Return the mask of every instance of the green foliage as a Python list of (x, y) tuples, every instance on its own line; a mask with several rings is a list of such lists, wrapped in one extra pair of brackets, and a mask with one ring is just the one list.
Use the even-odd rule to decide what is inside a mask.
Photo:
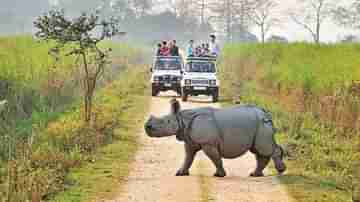
[(130, 166), (129, 162), (133, 159), (136, 150), (138, 146), (135, 135), (139, 131), (139, 126), (143, 123), (144, 113), (147, 111), (149, 98), (145, 96), (148, 92), (146, 69), (133, 66), (121, 75), (120, 79), (113, 83), (103, 90), (101, 94), (97, 96), (97, 104), (102, 103), (103, 108), (97, 115), (97, 125), (101, 131), (111, 139), (111, 144), (99, 149), (99, 151), (91, 156), (91, 162), (74, 169), (66, 179), (76, 186), (70, 187), (51, 200), (55, 202), (66, 201), (97, 201), (105, 198), (114, 192), (118, 192), (119, 183), (121, 184), (129, 172)]
[[(31, 36), (19, 36), (17, 37), (10, 37), (0, 38), (0, 74), (2, 82), (11, 80), (14, 80), (19, 87), (27, 86), (31, 88), (39, 88), (42, 82), (46, 81), (49, 68), (54, 66), (54, 59), (47, 53), (52, 44), (48, 44), (35, 41)], [(60, 73), (64, 74), (68, 73), (67, 71), (73, 61), (71, 57), (66, 59), (62, 59), (62, 62), (58, 66), (62, 69)]]
[(360, 46), (353, 44), (329, 45), (320, 46), (300, 43), (301, 44), (274, 44), (256, 45), (250, 44), (229, 46), (225, 48), (221, 66), (222, 90), (225, 101), (257, 104), (270, 110), (273, 114), (276, 126), (280, 131), (277, 136), (281, 143), (285, 145), (287, 155), (288, 173), (280, 178), (283, 183), (287, 185), (290, 192), (299, 201), (309, 202), (314, 201), (334, 201), (345, 202), (349, 201), (358, 194), (360, 175), (356, 172), (359, 168), (360, 156), (360, 127), (356, 124), (359, 120), (359, 107), (357, 86), (355, 82), (360, 79), (360, 75), (357, 66), (360, 61), (357, 56)]
[(225, 60), (236, 57), (239, 58), (246, 58), (251, 57), (255, 59), (257, 63), (265, 67), (266, 74), (264, 75), (266, 79), (271, 80), (275, 83), (281, 83), (284, 87), (295, 88), (301, 87), (306, 88), (313, 92), (331, 92), (335, 89), (344, 84), (348, 85), (353, 81), (360, 81), (360, 72), (357, 67), (360, 62), (358, 55), (360, 51), (360, 46), (356, 44), (317, 45), (304, 43), (288, 44), (282, 44), (272, 43), (274, 44), (259, 45), (251, 44), (238, 46), (240, 45), (227, 46), (224, 53)]
[[(4, 159), (8, 158), (8, 142), (12, 142), (11, 148), (15, 147), (17, 139), (25, 138), (31, 134), (32, 130), (32, 126), (35, 122), (42, 126), (46, 125), (46, 121), (52, 118), (67, 105), (74, 101), (74, 96), (77, 92), (77, 84), (70, 79), (71, 75), (75, 75), (70, 68), (73, 61), (71, 57), (65, 59), (55, 65), (54, 61), (48, 54), (48, 44), (38, 42), (28, 36), (20, 36), (14, 37), (0, 38), (0, 100), (8, 100), (7, 109), (2, 113), (4, 121), (0, 121), (0, 158)], [(5, 136), (10, 134), (12, 141)]]
[[(122, 113), (127, 109), (128, 105), (126, 97), (128, 93), (118, 85), (115, 90), (105, 96), (109, 100), (103, 100), (99, 94), (94, 101), (96, 105), (95, 113), (98, 118), (93, 127), (87, 127), (80, 120), (80, 109), (79, 99), (81, 83), (77, 82), (80, 72), (74, 70), (73, 65), (76, 60), (72, 57), (59, 56), (63, 58), (56, 63), (47, 51), (53, 44), (39, 42), (28, 36), (0, 38), (0, 100), (7, 99), (8, 103), (6, 109), (0, 115), (0, 202), (4, 199), (8, 189), (7, 182), (9, 174), (8, 167), (12, 170), (13, 182), (11, 186), (15, 189), (12, 195), (14, 201), (20, 201), (21, 197), (30, 198), (34, 197), (34, 202), (37, 197), (49, 197), (69, 186), (70, 182), (66, 181), (66, 176), (69, 169), (88, 161), (98, 148), (117, 139), (113, 134), (114, 127), (119, 123), (118, 117), (122, 117)], [(119, 78), (120, 71), (122, 80), (131, 74), (125, 69), (138, 60), (145, 61), (144, 53), (137, 48), (132, 48), (126, 45), (113, 44), (109, 42), (104, 42), (100, 45), (114, 50), (112, 56), (114, 63), (99, 82), (99, 87), (109, 86), (112, 81)], [(120, 85), (132, 87), (128, 89), (135, 89), (144, 90), (138, 80), (133, 79), (130, 83), (126, 80)], [(55, 134), (60, 136), (50, 137), (51, 126), (63, 124), (64, 128), (60, 128)], [(111, 99), (116, 109), (106, 106)], [(28, 192), (23, 192), (26, 188), (35, 194), (30, 196)], [(118, 97), (109, 99), (111, 93)], [(69, 138), (61, 137), (61, 134)], [(28, 180), (25, 184), (23, 180)]]
[[(110, 62), (109, 59), (111, 49), (104, 50), (99, 47), (99, 44), (104, 40), (120, 34), (116, 20), (112, 18), (108, 20), (101, 19), (99, 14), (92, 14), (82, 13), (79, 17), (73, 18), (66, 17), (64, 11), (52, 10), (50, 12), (38, 18), (34, 23), (35, 26), (38, 30), (36, 37), (46, 42), (54, 42), (55, 46), (48, 51), (58, 60), (60, 59), (61, 53), (65, 52), (65, 56), (74, 56), (81, 61), (80, 69), (84, 72), (78, 80), (84, 84), (84, 109), (85, 119), (88, 124), (91, 120), (92, 114), (92, 101), (95, 89), (99, 80), (105, 71), (106, 67)], [(98, 35), (94, 33), (98, 31)]]
[[(118, 81), (108, 85), (96, 96), (95, 103), (95, 116), (94, 123), (90, 126), (82, 120), (80, 107), (70, 110), (62, 115), (57, 120), (50, 123), (46, 130), (40, 132), (37, 142), (30, 148), (22, 148), (28, 156), (14, 160), (9, 163), (10, 173), (10, 184), (9, 191), (10, 201), (22, 201), (26, 200), (39, 201), (45, 199), (49, 199), (59, 192), (64, 191), (73, 183), (73, 180), (85, 180), (80, 178), (72, 179), (68, 178), (69, 171), (73, 168), (78, 168), (88, 162), (96, 162), (96, 151), (105, 145), (131, 138), (121, 135), (127, 128), (121, 129), (122, 124), (134, 125), (140, 122), (135, 119), (128, 119), (131, 117), (130, 110), (138, 109), (145, 106), (143, 96), (147, 89), (144, 69), (140, 68), (132, 67), (132, 70), (125, 70), (121, 75)], [(123, 153), (121, 165), (127, 164), (130, 153)], [(140, 120), (144, 117), (139, 114), (135, 116)], [(131, 146), (133, 149), (127, 152), (134, 151), (135, 146)]]

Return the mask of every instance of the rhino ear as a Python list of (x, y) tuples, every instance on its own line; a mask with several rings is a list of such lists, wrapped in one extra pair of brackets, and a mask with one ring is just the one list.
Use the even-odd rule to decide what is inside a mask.
[(172, 99), (171, 101), (170, 99), (171, 111), (172, 114), (176, 114), (180, 112), (180, 104), (176, 99)]

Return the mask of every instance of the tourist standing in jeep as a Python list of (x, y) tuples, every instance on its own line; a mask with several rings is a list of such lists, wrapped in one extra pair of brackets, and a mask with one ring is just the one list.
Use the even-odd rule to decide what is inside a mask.
[(179, 51), (179, 49), (177, 45), (176, 44), (176, 40), (174, 40), (171, 42), (170, 49), (170, 55), (173, 56), (180, 56)]
[(220, 48), (216, 41), (216, 36), (214, 35), (210, 35), (211, 40), (209, 45), (210, 47), (210, 52), (211, 56), (218, 57), (220, 54)]

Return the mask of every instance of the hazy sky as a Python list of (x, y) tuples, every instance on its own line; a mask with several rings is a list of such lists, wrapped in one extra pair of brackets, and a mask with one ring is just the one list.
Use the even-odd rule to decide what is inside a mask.
[[(296, 24), (290, 19), (285, 17), (284, 21), (282, 23), (281, 27), (274, 27), (270, 32), (275, 34), (279, 34), (285, 36), (291, 40), (311, 40), (311, 35), (300, 26)], [(338, 26), (330, 19), (323, 24), (321, 31), (321, 40), (329, 42), (330, 41), (334, 41), (341, 38), (345, 35), (357, 33), (354, 30), (348, 29)], [(296, 0), (276, 0), (279, 4), (279, 8), (281, 13), (286, 13), (296, 8), (297, 5)], [(331, 0), (334, 1), (336, 0)]]
[[(275, 27), (269, 32), (268, 36), (272, 34), (283, 36), (287, 38), (292, 41), (297, 40), (312, 40), (310, 34), (301, 27), (294, 23), (292, 20), (285, 16), (283, 18), (281, 27)], [(341, 38), (345, 35), (352, 34), (359, 34), (353, 30), (344, 28), (336, 25), (330, 19), (323, 24), (321, 31), (321, 41), (328, 42), (335, 41), (340, 38)], [(285, 14), (294, 9), (300, 5), (294, 0), (276, 0), (279, 4), (279, 13)], [(165, 8), (167, 7), (165, 2), (167, 2), (170, 0), (157, 0), (164, 3), (158, 3), (158, 8)], [(261, 35), (255, 27), (250, 30), (259, 37)], [(330, 0), (338, 2), (342, 0)], [(343, 0), (345, 2), (349, 0)]]

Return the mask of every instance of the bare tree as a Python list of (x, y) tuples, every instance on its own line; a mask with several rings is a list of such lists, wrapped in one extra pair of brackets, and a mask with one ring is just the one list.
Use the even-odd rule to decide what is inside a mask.
[(341, 25), (347, 27), (355, 28), (356, 29), (360, 29), (360, 0), (354, 0), (347, 6), (341, 6), (337, 7), (334, 11), (334, 15), (333, 16), (336, 22)]
[(172, 10), (172, 12), (176, 14), (176, 16), (180, 17), (184, 18), (182, 17), (193, 15), (194, 11), (194, 4), (193, 0), (168, 0), (168, 2)]
[(329, 18), (331, 17), (332, 8), (336, 7), (335, 6), (333, 0), (298, 0), (298, 2), (302, 4), (302, 7), (298, 12), (294, 12), (290, 13), (290, 18), (297, 24), (301, 26), (307, 31), (310, 33), (315, 43), (320, 43), (321, 31), (321, 27), (324, 21)]
[(113, 16), (116, 16), (119, 21), (123, 21), (127, 19), (127, 18), (131, 16), (135, 16), (135, 13), (131, 7), (131, 6), (128, 0), (114, 0), (116, 1), (112, 1), (111, 10)]
[[(39, 31), (35, 34), (40, 40), (55, 42), (55, 47), (49, 51), (58, 59), (58, 55), (61, 54), (61, 51), (65, 51), (68, 56), (72, 55), (78, 57), (82, 63), (82, 67), (84, 71), (84, 76), (83, 80), (84, 86), (84, 92), (85, 120), (88, 124), (91, 120), (92, 110), (92, 101), (97, 82), (105, 70), (106, 66), (109, 62), (108, 58), (110, 50), (103, 50), (98, 46), (100, 42), (115, 35), (120, 33), (117, 27), (117, 22), (112, 20), (108, 21), (102, 20), (99, 15), (87, 14), (83, 14), (79, 17), (72, 19), (67, 18), (64, 13), (64, 11), (53, 10), (37, 19), (34, 24)], [(96, 31), (100, 31), (100, 34), (96, 34)]]
[(218, 26), (219, 29), (225, 33), (227, 42), (232, 42), (235, 27), (240, 27), (240, 29), (245, 29), (248, 25), (249, 21), (248, 14), (251, 10), (251, 1), (247, 0), (212, 0), (211, 3), (210, 8), (213, 15), (213, 19)]
[(277, 25), (278, 25), (280, 21), (281, 20), (274, 15), (275, 11), (275, 9), (278, 5), (277, 3), (272, 0), (257, 0), (254, 2), (254, 6), (251, 13), (250, 11), (249, 13), (249, 17), (252, 22), (258, 27), (260, 28), (261, 34), (261, 39), (262, 43), (265, 43), (265, 39), (266, 35), (272, 26)]
[(191, 0), (194, 6), (194, 11), (198, 17), (200, 22), (200, 25), (203, 25), (208, 23), (209, 13), (209, 9), (210, 1), (208, 0), (196, 0), (198, 1)]
[(137, 17), (142, 17), (146, 14), (152, 9), (153, 5), (153, 1), (151, 0), (131, 0), (133, 1), (128, 1), (129, 3), (131, 2), (131, 4), (135, 12)]

